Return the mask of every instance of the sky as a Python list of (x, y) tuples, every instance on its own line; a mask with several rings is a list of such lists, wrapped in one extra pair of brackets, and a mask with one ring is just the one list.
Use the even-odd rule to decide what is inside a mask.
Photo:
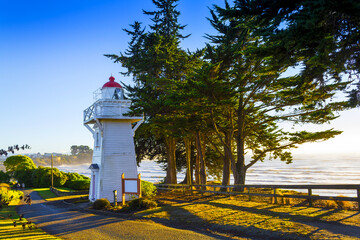
[[(117, 54), (126, 50), (130, 38), (122, 29), (126, 28), (136, 20), (149, 25), (149, 17), (142, 14), (142, 10), (155, 10), (151, 0), (124, 1), (118, 0), (89, 0), (85, 1), (73, 0), (54, 1), (44, 0), (31, 1), (17, 0), (0, 0), (0, 108), (0, 149), (16, 144), (29, 144), (31, 149), (19, 153), (43, 153), (48, 152), (69, 153), (71, 145), (84, 145), (93, 146), (93, 139), (90, 132), (83, 126), (83, 111), (93, 103), (93, 92), (98, 89), (113, 75), (118, 82), (131, 83), (131, 78), (124, 78), (119, 72), (123, 71), (120, 65), (103, 56), (105, 54)], [(315, 130), (321, 128), (333, 128), (344, 131), (342, 135), (325, 142), (306, 144), (295, 150), (294, 153), (331, 154), (353, 154), (360, 156), (359, 138), (360, 134), (360, 108), (343, 112), (331, 125), (311, 127)], [(189, 0), (180, 0), (178, 9), (181, 13), (179, 20), (181, 24), (187, 25), (183, 33), (192, 35), (180, 44), (184, 49), (195, 50), (205, 46), (205, 33), (214, 33), (206, 17), (211, 17), (208, 9), (213, 3), (222, 4), (222, 1), (214, 0), (193, 1)]]

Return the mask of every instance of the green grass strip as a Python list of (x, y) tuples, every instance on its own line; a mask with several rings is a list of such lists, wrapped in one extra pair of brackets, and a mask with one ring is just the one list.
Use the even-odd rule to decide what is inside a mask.
[[(25, 224), (25, 229), (23, 228), (22, 223), (26, 223), (27, 221), (24, 217), (21, 222), (18, 215), (16, 212), (16, 205), (14, 205), (18, 203), (11, 202), (9, 206), (0, 209), (0, 239), (32, 239), (36, 240), (38, 239), (42, 240), (51, 239), (61, 239), (48, 234), (37, 227), (36, 229), (34, 224), (31, 224), (31, 231), (29, 228), (29, 224)], [(14, 226), (14, 221), (16, 221), (16, 226)]]
[(37, 188), (32, 190), (36, 191), (44, 200), (52, 199), (53, 198), (57, 198), (57, 196), (52, 192), (51, 192), (49, 188)]

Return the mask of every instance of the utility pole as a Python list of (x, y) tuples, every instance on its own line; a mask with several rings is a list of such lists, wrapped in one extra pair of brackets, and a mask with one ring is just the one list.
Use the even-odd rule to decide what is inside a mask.
[(53, 187), (53, 154), (51, 154), (51, 190)]

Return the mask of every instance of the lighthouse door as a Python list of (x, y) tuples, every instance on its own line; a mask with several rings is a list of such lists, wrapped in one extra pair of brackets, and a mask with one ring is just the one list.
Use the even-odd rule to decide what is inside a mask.
[(92, 179), (92, 194), (91, 199), (95, 199), (95, 189), (96, 181), (95, 180), (96, 176), (95, 172), (93, 172)]
[(91, 177), (90, 192), (89, 198), (92, 202), (93, 201), (97, 199), (98, 181), (98, 173), (99, 173), (98, 169), (92, 169), (91, 173)]
[(97, 183), (98, 185), (98, 180), (99, 168), (98, 164), (91, 164), (89, 168), (91, 171), (91, 179), (89, 195), (89, 199), (92, 201), (96, 200), (97, 192), (98, 188)]

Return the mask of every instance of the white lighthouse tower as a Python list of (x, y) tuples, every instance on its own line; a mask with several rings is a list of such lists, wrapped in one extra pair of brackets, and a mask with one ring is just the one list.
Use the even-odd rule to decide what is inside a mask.
[(107, 198), (110, 202), (114, 202), (113, 191), (116, 190), (121, 194), (121, 176), (123, 172), (127, 178), (137, 178), (137, 166), (133, 138), (135, 131), (143, 121), (142, 116), (127, 116), (132, 101), (124, 99), (124, 93), (120, 84), (115, 82), (115, 78), (111, 76), (108, 82), (103, 85), (103, 87), (94, 94), (94, 103), (84, 111), (84, 126), (92, 133), (94, 140), (94, 149), (92, 163), (90, 166), (91, 172), (91, 179), (89, 195), (90, 202), (100, 198)]

